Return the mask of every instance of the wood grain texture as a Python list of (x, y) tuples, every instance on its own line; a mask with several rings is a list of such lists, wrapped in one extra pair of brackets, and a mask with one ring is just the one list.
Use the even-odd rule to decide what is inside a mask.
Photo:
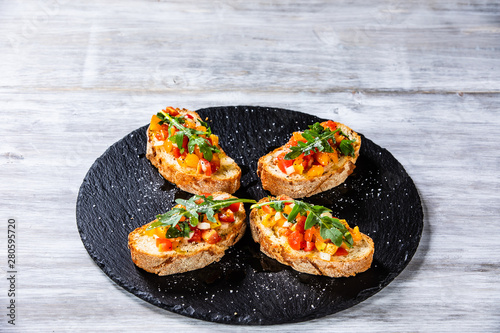
[[(500, 327), (500, 280), (499, 223), (500, 158), (497, 143), (500, 138), (500, 44), (499, 4), (492, 1), (457, 2), (453, 1), (229, 1), (90, 1), (75, 3), (64, 0), (36, 0), (28, 1), (1, 1), (0, 86), (0, 210), (3, 221), (12, 216), (18, 220), (18, 325), (13, 329), (1, 318), (0, 331), (39, 332), (134, 331), (195, 330), (203, 332), (327, 330), (334, 326), (337, 331), (498, 331)], [(388, 287), (359, 305), (326, 318), (298, 324), (273, 327), (233, 327), (208, 323), (165, 312), (120, 289), (102, 273), (85, 251), (76, 228), (75, 209), (77, 191), (90, 165), (112, 144), (135, 129), (146, 124), (152, 114), (168, 104), (194, 109), (223, 105), (257, 105), (291, 109), (341, 121), (388, 150), (403, 164), (420, 192), (424, 208), (425, 226), (421, 244), (411, 264)], [(6, 262), (6, 222), (0, 228), (2, 270)], [(0, 282), (0, 306), (6, 305), (6, 278)]]

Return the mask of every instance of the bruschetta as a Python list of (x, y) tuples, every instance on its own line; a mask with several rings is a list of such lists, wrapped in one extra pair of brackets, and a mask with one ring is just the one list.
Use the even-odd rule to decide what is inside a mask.
[(176, 200), (177, 205), (165, 214), (157, 215), (155, 220), (132, 231), (128, 238), (128, 244), (134, 264), (148, 272), (160, 275), (168, 275), (190, 271), (202, 268), (221, 259), (227, 249), (240, 240), (246, 229), (244, 202), (256, 203), (256, 200), (238, 199), (226, 193), (217, 192), (210, 195), (195, 195), (188, 200), (180, 199)]
[(353, 172), (361, 145), (361, 137), (346, 125), (329, 120), (324, 122), (311, 125), (308, 130), (301, 132), (294, 132), (287, 144), (278, 148), (259, 159), (257, 173), (261, 180), (263, 189), (268, 190), (273, 195), (285, 194), (293, 198), (304, 198), (328, 190), (341, 184)]
[(370, 268), (374, 253), (374, 243), (370, 237), (360, 232), (358, 227), (351, 228), (345, 220), (333, 217), (330, 209), (322, 206), (309, 204), (283, 195), (282, 196), (265, 198), (251, 206), (250, 221), (250, 227), (254, 241), (260, 244), (260, 250), (268, 256), (298, 271), (310, 274), (334, 277), (345, 277), (352, 276), (365, 271)]
[(234, 160), (225, 154), (219, 143), (219, 137), (212, 133), (210, 128), (200, 117), (196, 112), (172, 107), (168, 107), (152, 117), (147, 133), (147, 147), (146, 156), (157, 169), (163, 177), (183, 190), (190, 193), (196, 194), (218, 192), (235, 193), (240, 186), (241, 170)]

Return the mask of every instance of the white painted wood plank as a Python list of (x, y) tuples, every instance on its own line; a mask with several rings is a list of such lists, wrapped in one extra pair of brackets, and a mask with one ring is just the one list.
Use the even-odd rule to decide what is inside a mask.
[(174, 91), (203, 92), (250, 91), (254, 92), (277, 91), (324, 93), (354, 89), (370, 91), (451, 91), (496, 92), (500, 90), (498, 79), (500, 60), (497, 54), (499, 45), (497, 17), (498, 5), (486, 2), (474, 4), (457, 4), (451, 0), (438, 5), (431, 3), (382, 2), (338, 3), (315, 1), (277, 3), (229, 1), (219, 2), (146, 2), (124, 1), (117, 5), (115, 1), (91, 2), (84, 6), (62, 1), (51, 10), (44, 10), (43, 2), (3, 3), (10, 15), (2, 20), (1, 27), (6, 32), (4, 57), (13, 65), (3, 67), (0, 87), (26, 89), (41, 88), (61, 91), (78, 89), (129, 90), (135, 91), (145, 89), (166, 93)]

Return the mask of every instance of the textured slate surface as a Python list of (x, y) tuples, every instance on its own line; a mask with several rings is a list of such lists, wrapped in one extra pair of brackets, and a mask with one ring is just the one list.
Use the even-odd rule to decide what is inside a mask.
[[(361, 153), (354, 173), (339, 187), (307, 199), (307, 201), (331, 208), (336, 216), (346, 218), (351, 225), (359, 225), (360, 229), (372, 237), (376, 246), (373, 265), (368, 271), (354, 277), (333, 279), (299, 273), (261, 254), (249, 233), (219, 262), (197, 271), (165, 277), (159, 277), (136, 268), (132, 262), (127, 247), (127, 235), (134, 229), (154, 219), (154, 216), (171, 208), (174, 198), (191, 196), (164, 180), (144, 156), (146, 139), (144, 126), (131, 133), (109, 148), (91, 167), (81, 186), (77, 203), (77, 222), (82, 241), (90, 255), (101, 269), (120, 286), (141, 298), (164, 309), (195, 318), (222, 323), (239, 324), (274, 324), (303, 321), (328, 315), (348, 308), (375, 294), (392, 281), (408, 264), (417, 248), (423, 227), (423, 214), (419, 196), (413, 182), (399, 162), (387, 151), (363, 136)], [(319, 118), (310, 115), (282, 109), (238, 106), (234, 107), (218, 107), (199, 110), (200, 116), (207, 117), (214, 133), (219, 134), (222, 147), (243, 168), (242, 185), (236, 196), (258, 199), (269, 194), (262, 189), (255, 171), (258, 158), (272, 149), (285, 143), (292, 131), (305, 129)]]

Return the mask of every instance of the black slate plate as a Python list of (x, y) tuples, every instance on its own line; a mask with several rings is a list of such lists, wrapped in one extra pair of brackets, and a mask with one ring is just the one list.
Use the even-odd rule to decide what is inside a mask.
[[(372, 266), (368, 271), (349, 278), (330, 278), (299, 273), (261, 254), (249, 232), (220, 261), (200, 270), (164, 277), (160, 277), (137, 268), (131, 260), (126, 237), (134, 229), (154, 219), (155, 215), (171, 209), (175, 198), (191, 196), (164, 180), (145, 157), (146, 135), (144, 125), (110, 147), (91, 167), (81, 186), (77, 202), (77, 223), (83, 244), (98, 266), (115, 282), (128, 291), (154, 305), (182, 315), (214, 322), (233, 324), (277, 324), (303, 321), (321, 317), (346, 309), (372, 296), (391, 282), (407, 265), (416, 251), (423, 227), (423, 214), (419, 196), (413, 182), (398, 161), (387, 151), (363, 136), (362, 147), (355, 172), (339, 187), (307, 199), (308, 202), (324, 205), (332, 209), (335, 215), (346, 219), (352, 225), (358, 225), (360, 230), (373, 238), (376, 247)], [(207, 117), (214, 133), (218, 134), (223, 148), (242, 168), (241, 188), (235, 195), (239, 197), (259, 199), (269, 194), (261, 188), (256, 172), (257, 158), (286, 142), (293, 131), (306, 129), (308, 125), (321, 120), (314, 116), (283, 109), (238, 106), (207, 108), (198, 111), (203, 118)]]

